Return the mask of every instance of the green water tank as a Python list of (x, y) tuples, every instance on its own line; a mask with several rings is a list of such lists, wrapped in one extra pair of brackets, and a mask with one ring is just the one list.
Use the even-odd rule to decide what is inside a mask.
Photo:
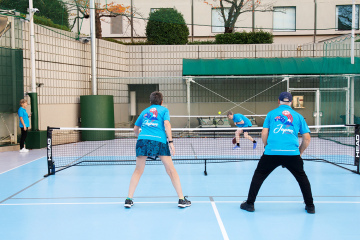
[[(81, 118), (81, 128), (115, 128), (114, 115), (114, 105), (113, 96), (109, 95), (88, 95), (84, 96), (80, 96)], [(115, 138), (115, 131), (82, 131), (81, 136), (82, 141), (89, 141), (110, 140)]]

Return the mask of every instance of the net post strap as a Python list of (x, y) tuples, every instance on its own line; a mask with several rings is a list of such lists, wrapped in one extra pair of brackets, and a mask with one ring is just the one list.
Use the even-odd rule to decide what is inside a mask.
[(55, 128), (47, 127), (47, 158), (48, 170), (48, 174), (44, 176), (53, 175), (55, 174), (55, 164), (53, 160), (52, 149), (52, 133), (54, 129), (58, 129), (60, 128)]
[(356, 124), (355, 127), (355, 158), (354, 165), (357, 166), (357, 173), (360, 174), (360, 124)]

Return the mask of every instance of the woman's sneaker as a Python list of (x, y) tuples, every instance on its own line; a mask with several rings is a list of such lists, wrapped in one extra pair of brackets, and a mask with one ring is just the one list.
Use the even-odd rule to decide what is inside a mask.
[(25, 148), (23, 148), (18, 152), (22, 153), (26, 153), (30, 151), (29, 150)]
[(125, 202), (124, 207), (127, 208), (131, 208), (134, 204), (132, 200), (130, 199), (126, 199)]
[(190, 201), (186, 199), (188, 197), (186, 196), (185, 195), (184, 199), (179, 199), (178, 203), (178, 207), (184, 208), (187, 207), (191, 206), (191, 201)]
[(240, 149), (240, 146), (236, 145), (233, 147), (233, 151), (234, 150)]

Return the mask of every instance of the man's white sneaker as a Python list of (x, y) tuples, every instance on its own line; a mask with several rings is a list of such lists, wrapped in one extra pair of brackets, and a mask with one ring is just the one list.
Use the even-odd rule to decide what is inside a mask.
[(18, 152), (23, 153), (29, 152), (29, 150), (25, 148), (22, 149)]

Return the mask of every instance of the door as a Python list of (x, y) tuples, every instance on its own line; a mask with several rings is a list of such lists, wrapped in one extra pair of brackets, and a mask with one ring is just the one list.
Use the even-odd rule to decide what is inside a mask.
[[(135, 123), (136, 120), (143, 110), (150, 106), (150, 94), (155, 91), (159, 91), (159, 85), (157, 84), (130, 84), (128, 85), (129, 93), (129, 97), (130, 109), (131, 107), (130, 112), (132, 122)], [(135, 113), (134, 111), (135, 108)]]

